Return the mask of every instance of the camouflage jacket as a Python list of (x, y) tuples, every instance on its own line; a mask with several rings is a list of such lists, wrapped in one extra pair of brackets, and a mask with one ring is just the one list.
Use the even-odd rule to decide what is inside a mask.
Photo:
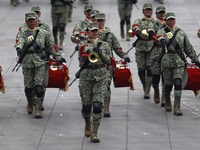
[[(159, 56), (162, 52), (162, 50), (159, 43), (154, 43), (156, 44), (152, 50), (150, 58), (151, 60), (155, 60), (156, 61)], [(166, 23), (161, 24), (157, 19), (154, 23), (154, 30), (156, 35), (158, 31), (159, 30), (165, 27), (166, 25)], [(155, 40), (154, 42), (156, 42)]]
[[(154, 33), (155, 32), (154, 29), (154, 25), (155, 21), (152, 17), (150, 20), (144, 17), (141, 19), (136, 19), (132, 27), (133, 30), (135, 31), (139, 30), (140, 31), (145, 30), (150, 31), (151, 29)], [(151, 40), (144, 40), (140, 38), (139, 38), (136, 44), (136, 50), (138, 51), (145, 52), (149, 52), (153, 46), (154, 45), (154, 41), (150, 39)]]
[(80, 49), (79, 51), (82, 58), (83, 59), (79, 59), (80, 63), (80, 67), (88, 58), (89, 53), (90, 53), (94, 51), (94, 48), (96, 48), (98, 44), (98, 43), (102, 43), (101, 44), (99, 48), (99, 56), (98, 61), (93, 63), (94, 62), (89, 62), (85, 69), (83, 69), (80, 75), (80, 79), (85, 80), (94, 80), (98, 81), (106, 78), (107, 76), (107, 71), (106, 66), (111, 64), (110, 58), (111, 54), (110, 46), (106, 42), (102, 41), (99, 39), (95, 42), (88, 38), (87, 40), (81, 42), (80, 45)]
[(24, 52), (27, 46), (30, 44), (34, 37), (36, 33), (36, 30), (39, 30), (38, 35), (34, 44), (29, 48), (27, 52), (28, 52), (23, 59), (22, 63), (22, 67), (25, 68), (32, 68), (40, 66), (48, 62), (45, 62), (47, 61), (41, 58), (43, 57), (47, 57), (47, 55), (51, 55), (55, 58), (53, 59), (60, 60), (61, 58), (61, 54), (54, 49), (53, 46), (53, 40), (51, 37), (50, 33), (47, 31), (38, 27), (33, 31), (28, 28), (28, 27), (21, 30), (19, 31), (18, 36), (18, 40), (16, 44), (16, 48), (18, 48), (22, 49), (22, 52)]
[[(186, 34), (183, 30), (178, 27), (175, 27), (172, 29), (168, 27), (168, 29), (171, 31), (166, 33), (165, 28), (162, 29), (158, 31), (158, 35), (162, 37), (160, 39), (164, 38), (166, 42), (166, 46), (169, 42), (169, 41), (172, 37), (176, 30), (180, 29), (177, 33), (175, 39), (177, 43), (175, 47), (172, 44), (168, 46), (166, 54), (163, 56), (161, 64), (164, 67), (178, 67), (183, 66), (185, 65), (184, 58), (183, 60), (184, 55), (187, 55), (193, 62), (197, 62), (198, 60), (197, 56)], [(180, 49), (177, 49), (177, 44), (178, 44)]]
[(103, 41), (107, 42), (111, 48), (112, 56), (113, 57), (114, 57), (113, 52), (113, 51), (121, 58), (125, 58), (129, 56), (124, 52), (123, 51), (117, 38), (111, 31), (110, 33), (110, 29), (108, 27), (104, 27), (106, 28), (102, 30), (99, 30), (99, 38)]

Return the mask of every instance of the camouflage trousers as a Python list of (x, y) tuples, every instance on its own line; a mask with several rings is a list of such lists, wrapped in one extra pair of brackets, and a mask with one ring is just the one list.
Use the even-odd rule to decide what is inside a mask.
[(118, 5), (118, 10), (119, 16), (121, 20), (126, 20), (127, 15), (129, 17), (131, 17), (132, 11), (132, 4), (120, 3)]
[(52, 25), (56, 27), (59, 27), (60, 24), (66, 24), (67, 22), (67, 16), (66, 18), (68, 11), (67, 6), (59, 6), (57, 7), (52, 7), (51, 11)]
[[(182, 67), (175, 67), (177, 68), (172, 67), (170, 68), (166, 68), (162, 67), (163, 76), (164, 80), (164, 84), (168, 86), (171, 86), (169, 85), (173, 86), (173, 82), (175, 78), (176, 79), (178, 78), (182, 80), (184, 73), (184, 66), (180, 66)], [(174, 95), (175, 99), (179, 99), (181, 98), (182, 90), (175, 90), (174, 88)]]
[[(80, 77), (79, 84), (79, 91), (81, 99), (82, 105), (88, 106), (92, 106), (93, 102), (97, 101), (103, 104), (104, 99), (107, 92), (106, 79), (101, 80), (97, 82), (94, 78), (94, 80), (85, 80), (81, 78)], [(93, 113), (92, 112), (93, 121), (100, 122), (100, 120), (102, 116), (102, 112), (97, 114)], [(91, 113), (86, 113), (82, 112), (82, 114), (83, 118), (87, 118), (90, 117)]]
[(114, 69), (111, 65), (107, 71), (107, 79), (106, 77), (107, 83), (106, 81), (107, 89), (107, 94), (105, 95), (105, 99), (110, 99), (111, 97), (111, 88), (110, 88), (114, 73)]
[[(23, 68), (24, 82), (24, 86), (27, 88), (33, 89), (36, 85), (39, 85), (43, 87), (44, 93), (45, 91), (44, 80), (45, 80), (46, 70), (47, 66), (45, 65), (41, 65), (40, 67), (32, 68)], [(43, 101), (43, 98), (45, 97), (40, 98), (36, 96), (34, 96), (34, 98), (37, 102), (37, 100), (42, 101)]]

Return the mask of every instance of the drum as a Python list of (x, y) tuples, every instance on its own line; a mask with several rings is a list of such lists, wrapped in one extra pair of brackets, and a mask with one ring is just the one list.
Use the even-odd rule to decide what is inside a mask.
[(48, 68), (46, 76), (45, 84), (47, 88), (58, 88), (65, 91), (68, 89), (68, 83), (67, 85), (69, 78), (68, 73), (69, 73), (67, 65), (64, 63), (60, 64), (62, 63), (55, 61), (51, 59), (50, 60), (48, 63)]
[(118, 88), (119, 87), (130, 87), (131, 90), (135, 90), (134, 89), (132, 78), (132, 74), (129, 68), (129, 66), (125, 61), (119, 60), (121, 61), (116, 61), (116, 64), (114, 68), (114, 75), (113, 77), (114, 87)]
[(193, 64), (188, 64), (186, 68), (185, 69), (184, 75), (183, 78), (183, 82), (182, 84), (183, 90), (193, 90), (195, 94), (196, 97), (199, 94), (200, 90), (200, 69)]

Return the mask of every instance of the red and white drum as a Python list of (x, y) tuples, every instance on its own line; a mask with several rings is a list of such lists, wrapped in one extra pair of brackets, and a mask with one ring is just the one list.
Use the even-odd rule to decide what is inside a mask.
[(51, 59), (50, 60), (48, 63), (48, 71), (47, 71), (45, 84), (47, 88), (58, 88), (65, 91), (68, 89), (68, 83), (67, 85), (69, 78), (68, 74), (69, 72), (67, 65), (64, 63), (60, 64), (62, 63), (55, 61)]
[(199, 69), (196, 65), (192, 64), (187, 64), (187, 67), (185, 68), (184, 77), (183, 75), (183, 80), (182, 84), (183, 90), (193, 90), (196, 96), (198, 95), (198, 91), (200, 91), (200, 67)]
[(113, 77), (114, 87), (118, 88), (119, 87), (130, 87), (131, 90), (134, 90), (134, 88), (132, 80), (132, 74), (129, 68), (129, 66), (125, 61), (119, 60), (121, 61), (116, 61), (116, 64), (114, 68), (114, 75)]

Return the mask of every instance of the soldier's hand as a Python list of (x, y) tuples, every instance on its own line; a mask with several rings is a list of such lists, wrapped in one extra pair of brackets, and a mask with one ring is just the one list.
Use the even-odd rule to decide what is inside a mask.
[(195, 65), (200, 68), (200, 62), (198, 61), (194, 63), (196, 64)]
[(141, 32), (138, 30), (136, 30), (136, 36), (139, 37), (140, 37)]
[(130, 62), (130, 58), (128, 57), (127, 57), (123, 60), (125, 60), (125, 62), (129, 63)]
[(65, 58), (62, 58), (58, 61), (61, 63), (66, 63), (66, 62)]
[(18, 47), (16, 48), (17, 54), (17, 55), (19, 58), (22, 54), (22, 49)]
[(152, 38), (154, 34), (154, 32), (153, 31), (149, 31), (149, 39), (153, 39)]

